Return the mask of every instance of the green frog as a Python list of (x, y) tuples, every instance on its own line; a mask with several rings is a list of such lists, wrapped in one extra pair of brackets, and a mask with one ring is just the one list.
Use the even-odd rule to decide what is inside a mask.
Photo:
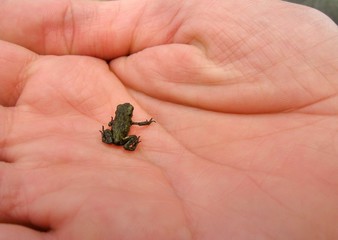
[(134, 107), (129, 103), (125, 103), (117, 106), (115, 113), (115, 118), (112, 117), (108, 125), (112, 129), (104, 129), (104, 126), (102, 126), (102, 130), (100, 130), (102, 138), (102, 142), (109, 144), (123, 145), (124, 149), (130, 151), (134, 151), (139, 143), (142, 142), (138, 139), (141, 137), (134, 135), (128, 135), (131, 125), (136, 125), (140, 126), (149, 125), (155, 121), (152, 119), (141, 122), (133, 122), (132, 119)]

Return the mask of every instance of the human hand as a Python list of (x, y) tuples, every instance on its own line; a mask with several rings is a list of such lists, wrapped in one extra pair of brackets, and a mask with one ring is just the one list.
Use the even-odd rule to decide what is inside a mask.
[[(0, 58), (1, 100), (0, 137), (0, 200), (0, 239), (253, 239), (333, 239), (338, 237), (335, 223), (338, 219), (337, 200), (338, 169), (337, 154), (337, 87), (338, 35), (336, 26), (317, 12), (287, 3), (274, 1), (144, 1), (135, 0), (104, 3), (88, 2), (49, 1), (19, 2), (4, 1), (0, 3)], [(157, 123), (148, 127), (132, 127), (131, 134), (140, 135), (142, 142), (134, 152), (126, 152), (122, 147), (106, 145), (101, 142), (99, 131), (103, 122), (107, 124), (117, 104), (130, 101), (135, 108), (133, 121), (140, 121), (153, 116)], [(113, 59), (109, 64), (99, 59)]]

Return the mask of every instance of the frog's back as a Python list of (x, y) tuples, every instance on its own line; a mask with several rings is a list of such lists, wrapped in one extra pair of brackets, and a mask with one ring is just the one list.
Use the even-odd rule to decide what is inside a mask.
[(123, 139), (128, 136), (129, 130), (130, 132), (130, 127), (132, 124), (132, 119), (131, 121), (133, 110), (134, 109), (132, 105), (128, 103), (124, 103), (126, 104), (119, 104), (115, 113), (115, 118), (112, 126), (112, 130), (114, 142), (114, 144), (121, 145), (123, 144)]

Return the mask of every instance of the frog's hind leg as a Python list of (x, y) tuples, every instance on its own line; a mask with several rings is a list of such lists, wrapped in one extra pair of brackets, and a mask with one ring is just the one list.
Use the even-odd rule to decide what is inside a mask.
[(112, 144), (113, 142), (113, 135), (110, 129), (104, 129), (104, 126), (102, 126), (102, 130), (100, 130), (102, 139), (102, 142), (109, 144)]
[(124, 138), (125, 144), (123, 145), (124, 149), (130, 151), (134, 151), (139, 143), (142, 142), (138, 139), (141, 138), (136, 136), (136, 135), (131, 135)]

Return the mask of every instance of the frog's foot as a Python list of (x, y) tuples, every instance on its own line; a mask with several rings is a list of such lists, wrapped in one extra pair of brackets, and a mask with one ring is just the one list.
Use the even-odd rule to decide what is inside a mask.
[(110, 129), (104, 129), (104, 126), (102, 126), (102, 130), (100, 130), (102, 139), (102, 142), (109, 144), (112, 144), (113, 142), (113, 135)]
[(138, 143), (142, 142), (138, 139), (141, 138), (136, 136), (136, 135), (131, 135), (124, 138), (124, 142), (125, 140), (126, 142), (123, 146), (125, 150), (132, 151), (134, 151), (136, 148), (138, 144)]
[(114, 120), (112, 116), (111, 119), (111, 120), (108, 124), (108, 126), (111, 126), (109, 127), (113, 126)]
[(157, 122), (151, 118), (152, 119), (141, 122), (132, 122), (133, 125), (144, 126), (145, 125), (149, 125), (153, 122)]

